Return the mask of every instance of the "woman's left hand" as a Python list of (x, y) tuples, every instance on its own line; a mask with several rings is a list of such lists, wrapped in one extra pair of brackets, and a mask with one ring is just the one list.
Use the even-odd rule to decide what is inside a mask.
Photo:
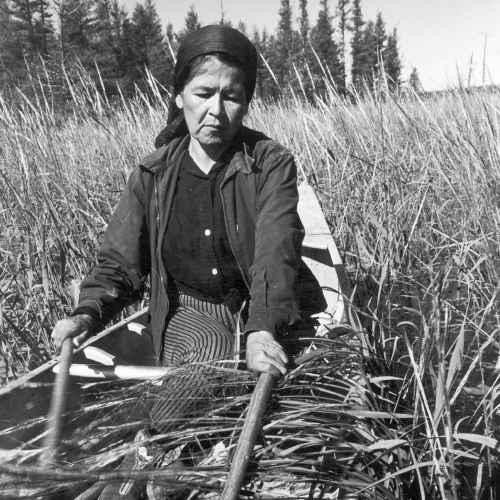
[(287, 372), (286, 364), (288, 363), (288, 358), (280, 344), (276, 341), (271, 333), (266, 331), (254, 331), (249, 334), (247, 340), (246, 355), (247, 369), (257, 375), (261, 373), (270, 373), (275, 376), (285, 375)]

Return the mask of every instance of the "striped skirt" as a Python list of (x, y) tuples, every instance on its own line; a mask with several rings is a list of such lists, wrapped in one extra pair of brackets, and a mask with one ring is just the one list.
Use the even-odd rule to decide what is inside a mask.
[[(176, 304), (172, 307), (168, 317), (164, 340), (161, 366), (170, 367), (180, 367), (187, 363), (199, 363), (214, 360), (234, 359), (235, 337), (240, 313), (231, 313), (225, 304), (212, 304), (181, 293)], [(188, 372), (184, 371), (177, 377), (168, 377), (162, 385), (159, 397), (151, 411), (152, 427), (158, 432), (165, 433), (177, 427), (180, 423), (208, 405), (217, 391), (210, 382), (210, 376), (215, 370), (208, 365), (194, 365)], [(233, 367), (233, 364), (217, 363), (217, 366)]]

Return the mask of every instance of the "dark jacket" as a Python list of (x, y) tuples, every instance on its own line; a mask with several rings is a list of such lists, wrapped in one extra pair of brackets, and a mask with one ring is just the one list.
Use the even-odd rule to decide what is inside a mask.
[[(230, 244), (248, 287), (251, 300), (246, 330), (266, 330), (272, 333), (281, 325), (292, 324), (300, 317), (292, 289), (301, 260), (301, 245), (304, 233), (297, 212), (297, 172), (293, 156), (282, 146), (258, 132), (242, 127), (234, 140), (236, 146), (221, 188), (226, 226)], [(147, 156), (131, 174), (112, 217), (97, 255), (98, 263), (83, 282), (79, 305), (72, 314), (87, 313), (99, 322), (106, 323), (125, 306), (140, 298), (145, 280), (150, 275), (151, 297), (150, 304), (151, 326), (156, 354), (161, 355), (162, 338), (169, 306), (166, 289), (168, 263), (162, 261), (162, 248), (182, 157), (189, 141), (189, 136), (173, 141)]]

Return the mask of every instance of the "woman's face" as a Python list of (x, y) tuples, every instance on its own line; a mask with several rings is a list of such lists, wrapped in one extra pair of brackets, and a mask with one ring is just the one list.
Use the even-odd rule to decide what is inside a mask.
[(176, 96), (176, 104), (183, 112), (191, 137), (195, 139), (203, 146), (215, 146), (227, 144), (232, 140), (241, 124), (247, 110), (244, 82), (244, 74), (240, 69), (227, 65), (215, 59), (212, 64), (190, 80), (180, 94)]

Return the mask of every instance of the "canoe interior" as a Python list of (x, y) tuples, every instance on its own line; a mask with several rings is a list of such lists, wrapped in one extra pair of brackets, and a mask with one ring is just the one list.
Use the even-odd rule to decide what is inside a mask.
[[(320, 205), (310, 184), (302, 183), (299, 187), (299, 202), (298, 211), (306, 232), (303, 249), (303, 260), (306, 265), (304, 272), (308, 274), (301, 285), (300, 295), (305, 302), (314, 303), (309, 312), (327, 311), (338, 323), (346, 321), (346, 309), (344, 296), (349, 296), (350, 292), (348, 281), (340, 256), (322, 212)], [(11, 449), (36, 437), (43, 431), (44, 424), (39, 425), (2, 435), (1, 432), (21, 422), (47, 415), (54, 379), (53, 368), (58, 359), (49, 362), (0, 390), (0, 448)], [(119, 329), (90, 340), (86, 345), (92, 345), (116, 356), (129, 364), (139, 366), (155, 366), (155, 361), (151, 339), (146, 335), (137, 333), (138, 327), (131, 326)], [(74, 377), (71, 383), (68, 410), (76, 409), (89, 401), (88, 391), (83, 388), (82, 380)], [(80, 348), (74, 354), (73, 363), (93, 363), (86, 357), (84, 348)], [(139, 326), (145, 324), (145, 314), (133, 321)], [(314, 297), (313, 287), (319, 291), (319, 297)], [(67, 427), (66, 432), (72, 432)]]
[(322, 292), (325, 302), (323, 310), (331, 314), (336, 322), (346, 322), (346, 308), (344, 296), (350, 297), (350, 287), (346, 272), (340, 255), (322, 211), (321, 207), (312, 187), (306, 183), (302, 183), (299, 187), (299, 197), (298, 212), (305, 230), (305, 236), (302, 251), (302, 257), (304, 262), (313, 275)]
[[(52, 370), (53, 364), (49, 368), (38, 373), (27, 382), (8, 391), (9, 385), (0, 391), (0, 432), (24, 421), (28, 421), (48, 414), (55, 375)], [(127, 363), (140, 366), (154, 366), (154, 355), (152, 342), (148, 337), (124, 327), (105, 336), (94, 340), (91, 344), (108, 352), (112, 352)], [(44, 430), (44, 423), (25, 429), (20, 429), (5, 436), (0, 434), (0, 449), (12, 449), (38, 436)], [(68, 398), (68, 410), (75, 410), (92, 400), (92, 396), (82, 388), (82, 379), (72, 378)], [(73, 363), (90, 363), (85, 354), (84, 348), (74, 353)], [(136, 324), (145, 323), (145, 316), (138, 319)], [(67, 428), (66, 432), (71, 432), (72, 428)], [(87, 418), (92, 419), (91, 414)]]

